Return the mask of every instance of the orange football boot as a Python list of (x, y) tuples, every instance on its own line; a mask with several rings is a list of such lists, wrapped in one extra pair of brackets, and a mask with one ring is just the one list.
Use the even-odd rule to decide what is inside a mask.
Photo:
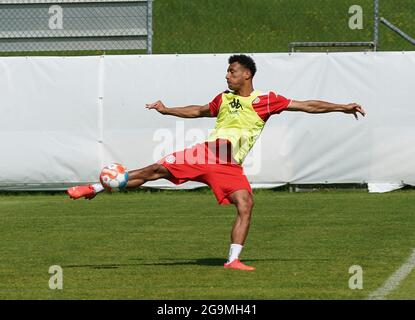
[(89, 200), (93, 199), (96, 195), (96, 194), (92, 185), (87, 185), (85, 186), (78, 186), (72, 187), (67, 190), (67, 194), (69, 195), (71, 199), (78, 199), (84, 197), (84, 198)]
[(229, 263), (225, 263), (224, 266), (224, 268), (231, 269), (242, 270), (251, 271), (255, 270), (255, 268), (250, 266), (248, 266), (242, 263), (239, 259), (236, 259)]

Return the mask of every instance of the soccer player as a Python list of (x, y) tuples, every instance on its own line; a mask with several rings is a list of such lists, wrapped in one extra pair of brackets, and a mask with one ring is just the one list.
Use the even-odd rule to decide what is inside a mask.
[[(231, 241), (228, 260), (224, 265), (225, 268), (244, 270), (254, 270), (255, 268), (244, 264), (238, 259), (247, 237), (254, 203), (251, 188), (241, 165), (256, 141), (270, 116), (286, 111), (301, 111), (309, 113), (317, 113), (340, 112), (353, 115), (358, 120), (358, 113), (365, 117), (365, 110), (357, 103), (343, 104), (336, 104), (317, 100), (299, 101), (288, 99), (277, 93), (254, 90), (253, 79), (257, 70), (255, 63), (251, 57), (244, 55), (234, 55), (229, 58), (229, 64), (226, 75), (226, 79), (229, 90), (219, 94), (209, 103), (203, 106), (193, 105), (182, 107), (167, 107), (160, 101), (145, 105), (147, 109), (155, 110), (161, 114), (184, 118), (217, 117), (215, 129), (209, 136), (207, 141), (184, 150), (170, 154), (150, 166), (130, 171), (127, 188), (138, 188), (146, 182), (164, 178), (176, 184), (180, 184), (190, 180), (205, 183), (212, 189), (220, 205), (231, 204), (236, 205), (237, 215), (231, 233)], [(79, 186), (68, 189), (69, 196), (74, 199), (82, 198), (91, 199), (104, 189), (100, 183), (86, 186)]]

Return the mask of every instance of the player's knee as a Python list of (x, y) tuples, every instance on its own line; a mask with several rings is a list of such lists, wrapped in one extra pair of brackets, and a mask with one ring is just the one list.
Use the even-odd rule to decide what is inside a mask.
[(247, 218), (250, 218), (254, 204), (253, 198), (251, 194), (240, 199), (239, 200), (237, 205), (239, 213), (243, 216)]
[(163, 165), (155, 163), (150, 166), (150, 170), (153, 176), (153, 178), (163, 178), (167, 176), (168, 172), (166, 168)]
[(150, 171), (153, 173), (160, 173), (161, 171), (161, 169), (162, 165), (156, 163), (151, 165), (150, 166)]
[(247, 198), (243, 200), (242, 205), (242, 206), (247, 213), (251, 213), (253, 206), (254, 205), (252, 197), (247, 197)]

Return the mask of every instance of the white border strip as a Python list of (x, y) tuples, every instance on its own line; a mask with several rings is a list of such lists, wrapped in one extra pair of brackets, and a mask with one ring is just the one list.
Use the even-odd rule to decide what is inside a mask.
[(389, 294), (394, 290), (399, 287), (401, 281), (405, 279), (415, 267), (415, 250), (414, 248), (411, 255), (405, 263), (391, 276), (387, 280), (381, 287), (369, 294), (367, 300), (384, 300), (388, 294)]

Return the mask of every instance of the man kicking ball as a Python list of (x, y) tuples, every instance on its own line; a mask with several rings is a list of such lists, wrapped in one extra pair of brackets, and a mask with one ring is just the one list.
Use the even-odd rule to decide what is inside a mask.
[[(203, 106), (193, 105), (182, 107), (167, 107), (160, 101), (145, 106), (149, 109), (153, 109), (164, 115), (169, 115), (185, 118), (216, 117), (216, 127), (205, 142), (179, 152), (175, 152), (163, 158), (158, 162), (144, 168), (129, 171), (129, 180), (126, 188), (138, 188), (146, 182), (161, 179), (167, 179), (176, 184), (180, 184), (190, 180), (205, 183), (212, 189), (219, 204), (234, 204), (238, 212), (231, 233), (231, 242), (228, 260), (224, 265), (225, 268), (244, 270), (255, 270), (255, 268), (244, 264), (238, 259), (246, 240), (251, 220), (252, 210), (254, 203), (251, 188), (241, 165), (256, 141), (270, 116), (285, 111), (300, 111), (311, 113), (341, 112), (354, 115), (357, 120), (359, 114), (365, 117), (365, 110), (357, 103), (343, 104), (335, 104), (327, 102), (314, 100), (302, 101), (290, 100), (274, 92), (263, 92), (253, 89), (253, 78), (256, 72), (256, 65), (251, 57), (244, 55), (234, 55), (229, 58), (229, 64), (226, 75), (226, 80), (230, 91), (223, 92), (216, 96), (210, 103)], [(71, 187), (67, 192), (72, 199), (86, 198), (91, 199), (104, 190), (101, 184)]]

